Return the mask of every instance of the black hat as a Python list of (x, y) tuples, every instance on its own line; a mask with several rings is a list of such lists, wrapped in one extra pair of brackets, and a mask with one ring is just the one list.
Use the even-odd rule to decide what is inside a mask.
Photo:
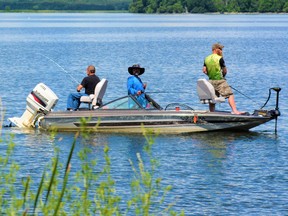
[(140, 70), (139, 75), (141, 75), (145, 72), (145, 68), (141, 68), (140, 64), (135, 64), (131, 67), (128, 67), (128, 71), (132, 76), (133, 74), (133, 69), (139, 69)]

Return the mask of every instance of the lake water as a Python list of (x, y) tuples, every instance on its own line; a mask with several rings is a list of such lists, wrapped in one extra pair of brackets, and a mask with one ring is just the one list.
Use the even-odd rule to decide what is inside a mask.
[[(26, 97), (38, 83), (43, 82), (51, 88), (60, 98), (55, 110), (65, 110), (67, 94), (76, 88), (76, 80), (80, 82), (85, 74), (86, 65), (95, 64), (99, 78), (107, 78), (109, 82), (104, 102), (126, 94), (127, 67), (139, 62), (146, 70), (141, 79), (149, 84), (147, 91), (156, 92), (151, 95), (164, 106), (172, 102), (184, 102), (196, 109), (207, 109), (207, 106), (199, 103), (196, 91), (196, 80), (203, 77), (202, 68), (204, 57), (211, 53), (211, 45), (217, 41), (225, 45), (224, 56), (228, 70), (227, 79), (230, 85), (240, 92), (234, 91), (238, 109), (250, 112), (261, 107), (266, 102), (270, 87), (281, 87), (280, 104), (281, 115), (278, 121), (278, 134), (274, 134), (274, 121), (258, 127), (246, 133), (202, 133), (185, 136), (158, 136), (153, 147), (153, 155), (161, 162), (156, 174), (162, 177), (164, 185), (174, 185), (168, 196), (167, 203), (175, 201), (174, 210), (179, 211), (183, 209), (186, 215), (288, 215), (288, 145), (287, 124), (288, 40), (288, 15), (158, 15), (112, 14), (99, 13), (91, 14), (31, 14), (27, 13), (7, 14), (1, 13), (0, 18), (0, 74), (1, 83), (0, 94), (4, 116), (4, 125), (8, 117), (21, 116), (26, 106)], [(21, 166), (19, 178), (30, 175), (35, 182), (39, 182), (42, 172), (53, 154), (55, 144), (60, 149), (61, 161), (65, 163), (73, 138), (73, 133), (61, 133), (52, 141), (48, 134), (37, 131), (22, 131), (15, 128), (4, 127), (1, 132), (3, 137), (14, 132), (16, 146), (14, 158)], [(130, 191), (129, 184), (132, 174), (128, 159), (136, 161), (136, 152), (143, 154), (143, 147), (147, 141), (140, 135), (123, 135), (93, 134), (88, 146), (92, 151), (91, 158), (96, 158), (103, 164), (102, 149), (105, 144), (109, 145), (112, 164), (112, 174), (117, 186), (117, 193), (126, 199)], [(273, 91), (267, 109), (275, 108), (275, 95)], [(218, 109), (230, 110), (226, 103), (218, 105)], [(85, 145), (77, 140), (76, 152)], [(2, 142), (0, 153), (4, 154), (6, 146)], [(75, 155), (73, 167), (77, 170), (77, 159)]]

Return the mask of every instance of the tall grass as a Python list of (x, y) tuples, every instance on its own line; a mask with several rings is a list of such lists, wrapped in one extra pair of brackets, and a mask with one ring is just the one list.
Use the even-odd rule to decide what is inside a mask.
[[(81, 163), (81, 167), (78, 172), (71, 173), (71, 161), (75, 154), (74, 150), (77, 142), (87, 140), (90, 136), (90, 132), (86, 129), (87, 120), (83, 119), (81, 132), (75, 134), (67, 160), (65, 164), (61, 164), (59, 160), (60, 154), (60, 150), (55, 148), (54, 155), (43, 171), (40, 181), (35, 183), (37, 187), (31, 187), (32, 180), (29, 175), (21, 181), (22, 183), (19, 189), (19, 179), (16, 178), (20, 168), (13, 160), (13, 153), (15, 145), (13, 133), (7, 137), (0, 136), (0, 143), (8, 146), (5, 155), (0, 157), (0, 215), (96, 215), (106, 215), (104, 216), (116, 215), (184, 215), (184, 211), (178, 212), (173, 211), (174, 203), (167, 204), (165, 200), (173, 186), (161, 186), (162, 179), (156, 176), (157, 169), (159, 165), (158, 161), (153, 157), (152, 148), (156, 135), (150, 131), (143, 128), (143, 134), (147, 142), (144, 148), (145, 156), (149, 160), (144, 163), (141, 155), (137, 153), (137, 162), (133, 163), (130, 159), (131, 170), (135, 174), (131, 180), (130, 197), (124, 199), (116, 192), (116, 183), (111, 173), (111, 160), (109, 156), (109, 146), (104, 146), (104, 164), (99, 170), (99, 166), (96, 160), (88, 159), (92, 148), (84, 147), (78, 152), (77, 156)], [(50, 136), (55, 136), (55, 130)]]

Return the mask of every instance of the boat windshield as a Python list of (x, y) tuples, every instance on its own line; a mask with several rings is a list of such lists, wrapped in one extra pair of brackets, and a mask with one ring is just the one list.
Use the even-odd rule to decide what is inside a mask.
[(135, 97), (131, 95), (127, 95), (129, 96), (122, 97), (105, 104), (98, 109), (125, 109), (136, 110), (145, 109), (149, 110), (158, 109), (163, 109), (154, 101), (150, 99), (152, 98), (146, 96), (142, 98), (141, 103)]

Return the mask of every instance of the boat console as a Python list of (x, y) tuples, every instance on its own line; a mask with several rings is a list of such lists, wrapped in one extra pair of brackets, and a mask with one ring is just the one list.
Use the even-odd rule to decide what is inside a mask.
[(27, 104), (26, 105), (26, 109), (23, 114), (20, 118), (18, 117), (9, 118), (8, 120), (14, 124), (18, 127), (23, 128), (30, 127), (34, 127), (35, 125), (35, 119), (38, 114), (46, 114), (54, 108), (58, 101), (58, 97), (57, 96), (49, 87), (42, 83), (39, 83), (32, 91), (28, 96), (26, 99)]

